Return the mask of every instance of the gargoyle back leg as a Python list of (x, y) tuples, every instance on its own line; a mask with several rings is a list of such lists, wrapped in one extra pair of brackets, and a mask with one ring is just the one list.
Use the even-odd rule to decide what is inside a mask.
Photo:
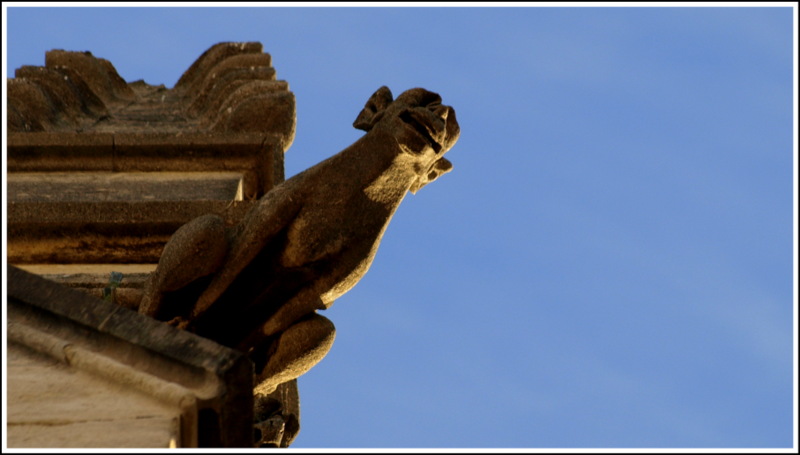
[(164, 313), (164, 293), (180, 290), (198, 279), (216, 272), (223, 263), (229, 247), (226, 235), (226, 227), (223, 219), (216, 215), (211, 214), (198, 217), (179, 228), (166, 244), (156, 269), (147, 280), (139, 309), (140, 313), (157, 318), (160, 313)]
[(199, 298), (192, 312), (191, 318), (197, 318), (208, 310), (225, 291), (241, 272), (276, 234), (284, 230), (300, 209), (302, 205), (302, 194), (292, 197), (292, 188), (287, 185), (288, 181), (275, 188), (264, 196), (254, 208), (250, 210), (240, 224), (238, 233), (232, 241), (229, 253), (208, 287)]

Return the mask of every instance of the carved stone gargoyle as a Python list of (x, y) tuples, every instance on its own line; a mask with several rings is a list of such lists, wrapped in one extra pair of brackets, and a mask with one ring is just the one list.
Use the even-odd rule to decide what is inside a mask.
[(389, 220), (408, 191), (415, 192), (453, 167), (443, 156), (458, 140), (460, 131), (453, 108), (442, 104), (439, 95), (420, 88), (408, 90), (394, 100), (388, 87), (382, 87), (373, 94), (353, 124), (368, 133), (336, 155), (291, 178), (268, 192), (235, 228), (227, 228), (220, 216), (207, 215), (194, 219), (176, 231), (164, 249), (156, 270), (149, 276), (138, 311), (249, 354), (256, 367), (256, 393), (267, 394), (282, 383), (300, 376), (323, 358), (332, 345), (335, 331), (332, 323), (315, 312), (330, 307), (334, 300), (353, 287), (368, 270)]

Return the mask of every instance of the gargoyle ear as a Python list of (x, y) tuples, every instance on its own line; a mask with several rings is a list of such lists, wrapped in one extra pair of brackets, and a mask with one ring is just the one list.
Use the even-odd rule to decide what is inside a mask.
[(393, 95), (388, 87), (382, 86), (370, 97), (365, 106), (359, 114), (353, 124), (354, 127), (368, 132), (373, 126), (383, 115), (384, 110), (393, 102)]
[(420, 189), (429, 183), (453, 169), (452, 163), (448, 160), (444, 158), (441, 158), (436, 161), (426, 175), (421, 176), (416, 179), (410, 188), (410, 191), (414, 194)]

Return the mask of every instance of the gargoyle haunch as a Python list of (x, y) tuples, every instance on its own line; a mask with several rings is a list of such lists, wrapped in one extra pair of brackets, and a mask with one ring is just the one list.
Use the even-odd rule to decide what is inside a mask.
[(204, 215), (179, 228), (166, 245), (156, 269), (147, 280), (139, 311), (248, 353), (256, 366), (257, 393), (269, 393), (279, 384), (300, 376), (325, 356), (333, 341), (335, 331), (332, 323), (315, 312), (330, 307), (334, 300), (352, 288), (368, 270), (389, 220), (408, 191), (415, 192), (453, 168), (443, 156), (457, 141), (460, 131), (453, 108), (442, 104), (438, 94), (419, 88), (409, 90), (394, 99), (386, 86), (373, 93), (353, 125), (367, 133), (346, 149), (275, 187), (233, 228), (227, 228), (220, 216)]

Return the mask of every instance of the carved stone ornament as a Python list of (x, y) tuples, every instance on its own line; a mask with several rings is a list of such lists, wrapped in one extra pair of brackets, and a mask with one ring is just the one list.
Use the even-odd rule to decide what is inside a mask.
[(460, 131), (453, 108), (443, 104), (439, 95), (421, 88), (410, 89), (395, 99), (385, 85), (373, 94), (352, 125), (367, 133), (341, 152), (282, 183), (264, 195), (238, 225), (229, 229), (218, 215), (206, 215), (194, 219), (177, 230), (166, 245), (157, 267), (146, 283), (139, 311), (247, 353), (256, 366), (256, 394), (269, 394), (280, 384), (302, 375), (325, 356), (334, 341), (335, 325), (315, 311), (329, 308), (335, 300), (354, 286), (368, 270), (390, 219), (408, 191), (415, 192), (453, 168), (451, 163), (442, 156), (457, 142)]

